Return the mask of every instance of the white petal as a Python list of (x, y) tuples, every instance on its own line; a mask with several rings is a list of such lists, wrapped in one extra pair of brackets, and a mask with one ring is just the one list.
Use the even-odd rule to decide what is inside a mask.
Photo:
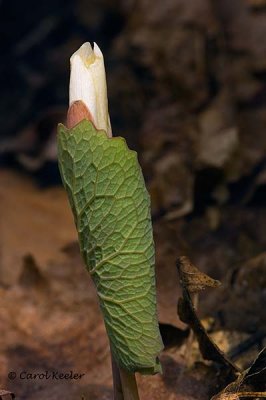
[(84, 43), (72, 56), (70, 60), (71, 68), (69, 94), (69, 99), (70, 105), (75, 101), (82, 100), (90, 111), (95, 125), (97, 129), (104, 129), (110, 138), (112, 134), (109, 115), (108, 112), (108, 104), (106, 79), (103, 54), (95, 42), (93, 50), (90, 43)]
[(96, 43), (94, 43), (94, 52), (95, 58), (94, 62), (90, 66), (90, 67), (95, 85), (95, 89), (97, 108), (96, 107), (97, 121), (97, 128), (105, 130), (107, 132), (108, 136), (112, 136), (109, 116), (108, 111), (108, 107), (107, 90), (105, 70), (104, 61), (103, 55), (100, 49)]
[(69, 93), (69, 102), (70, 106), (75, 100), (81, 100), (85, 103), (89, 110), (96, 125), (96, 107), (95, 96), (96, 98), (93, 76), (90, 69), (87, 65), (90, 58), (94, 58), (94, 54), (90, 44), (88, 43), (84, 43), (77, 52), (73, 54), (70, 60), (71, 70), (70, 76)]

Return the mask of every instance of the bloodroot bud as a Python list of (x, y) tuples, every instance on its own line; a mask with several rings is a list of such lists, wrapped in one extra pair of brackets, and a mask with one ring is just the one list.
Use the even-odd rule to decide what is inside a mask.
[(108, 138), (112, 136), (110, 121), (108, 110), (107, 88), (103, 54), (95, 42), (93, 48), (90, 43), (85, 43), (71, 56), (70, 63), (71, 68), (69, 90), (69, 103), (70, 108), (74, 102), (82, 100), (89, 111), (92, 118), (90, 119), (98, 130), (104, 130), (107, 134)]

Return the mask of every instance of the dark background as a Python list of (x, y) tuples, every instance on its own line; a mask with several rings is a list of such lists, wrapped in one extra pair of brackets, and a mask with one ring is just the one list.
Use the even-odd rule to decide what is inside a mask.
[[(208, 185), (206, 196), (218, 180), (225, 179), (232, 187), (232, 198), (246, 195), (252, 177), (263, 169), (265, 160), (266, 44), (264, 39), (266, 27), (265, 6), (262, 0), (213, 1), (201, 0), (184, 2), (168, 0), (163, 4), (152, 4), (140, 1), (57, 1), (33, 2), (2, 1), (0, 17), (1, 81), (0, 117), (1, 131), (0, 155), (6, 160), (7, 148), (16, 153), (23, 147), (35, 157), (39, 155), (51, 130), (58, 121), (62, 121), (67, 108), (68, 98), (69, 56), (85, 41), (96, 41), (104, 53), (107, 70), (110, 112), (114, 134), (125, 136), (132, 147), (142, 146), (143, 156), (153, 170), (146, 174), (150, 178), (155, 172), (150, 159), (161, 157), (173, 145), (179, 154), (180, 162), (192, 178), (196, 174), (201, 186), (201, 171), (207, 168)], [(28, 138), (22, 141), (24, 145), (6, 144), (11, 138), (18, 137), (26, 129), (34, 124), (37, 131), (34, 144)], [(184, 183), (185, 191), (190, 191), (193, 184)], [(233, 185), (245, 180), (244, 186)], [(158, 209), (165, 208), (165, 204), (159, 204)]]

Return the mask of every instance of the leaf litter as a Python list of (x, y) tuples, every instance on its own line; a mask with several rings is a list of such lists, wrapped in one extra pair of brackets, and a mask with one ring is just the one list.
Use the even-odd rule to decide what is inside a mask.
[(232, 400), (236, 400), (244, 398), (266, 398), (266, 347), (260, 352), (254, 362), (246, 371), (242, 371), (222, 352), (209, 335), (197, 315), (192, 299), (192, 295), (208, 287), (213, 288), (220, 286), (220, 282), (211, 278), (197, 269), (186, 256), (178, 258), (177, 265), (183, 297), (179, 299), (178, 306), (178, 313), (181, 320), (190, 326), (199, 344), (199, 348), (204, 359), (210, 360), (214, 361), (223, 366), (227, 371), (227, 379), (234, 380), (217, 395), (213, 396), (211, 400), (221, 400), (225, 399)]

